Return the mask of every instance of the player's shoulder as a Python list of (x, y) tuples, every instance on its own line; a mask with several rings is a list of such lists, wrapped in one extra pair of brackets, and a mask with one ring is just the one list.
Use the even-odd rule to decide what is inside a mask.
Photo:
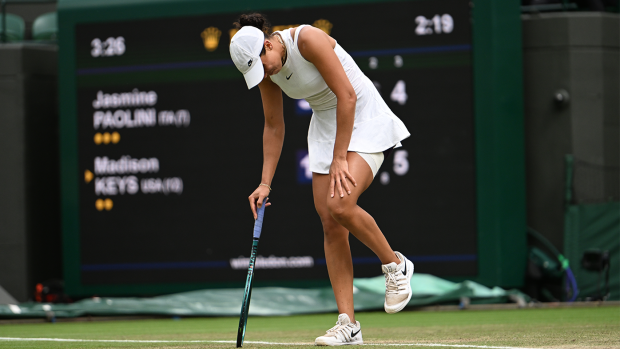
[(297, 36), (299, 43), (304, 43), (316, 40), (324, 39), (327, 34), (320, 29), (307, 24), (306, 26), (302, 26), (298, 27), (292, 29), (291, 34), (294, 38), (296, 31), (300, 31)]

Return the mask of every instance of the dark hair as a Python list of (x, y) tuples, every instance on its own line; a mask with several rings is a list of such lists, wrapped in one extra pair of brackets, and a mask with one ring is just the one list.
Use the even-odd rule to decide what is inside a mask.
[[(240, 29), (245, 26), (252, 26), (257, 28), (263, 32), (266, 40), (272, 36), (270, 24), (263, 14), (257, 13), (252, 13), (250, 14), (244, 14), (240, 15), (238, 21), (233, 23), (236, 29)], [(265, 54), (265, 49), (264, 46), (260, 54), (261, 56)]]

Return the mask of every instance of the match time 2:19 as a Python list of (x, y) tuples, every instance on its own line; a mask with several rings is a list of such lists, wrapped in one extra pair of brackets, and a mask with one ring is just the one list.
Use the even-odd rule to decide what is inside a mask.
[(452, 32), (454, 28), (454, 21), (452, 16), (448, 14), (444, 14), (442, 15), (436, 15), (430, 19), (423, 16), (417, 16), (415, 20), (417, 25), (415, 31), (417, 35), (425, 35), (446, 33), (447, 34)]

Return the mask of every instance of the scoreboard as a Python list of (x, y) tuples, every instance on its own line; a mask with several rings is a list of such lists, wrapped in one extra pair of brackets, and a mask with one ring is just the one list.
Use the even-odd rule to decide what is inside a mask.
[[(411, 134), (385, 161), (371, 186), (358, 203), (375, 218), (393, 248), (408, 256), (416, 265), (416, 271), (445, 277), (475, 279), (480, 277), (479, 195), (481, 191), (477, 169), (477, 143), (474, 86), (472, 7), (468, 0), (376, 1), (372, 2), (268, 8), (210, 11), (208, 7), (196, 12), (170, 1), (170, 14), (86, 21), (68, 8), (63, 22), (63, 6), (59, 7), (61, 23), (69, 23), (73, 36), (60, 41), (70, 61), (60, 67), (71, 74), (71, 82), (61, 85), (61, 115), (63, 151), (63, 231), (65, 243), (65, 276), (69, 293), (150, 294), (207, 287), (230, 287), (242, 285), (248, 264), (252, 219), (247, 197), (261, 181), (263, 115), (259, 89), (248, 90), (242, 76), (231, 61), (227, 47), (235, 31), (232, 24), (240, 14), (258, 10), (269, 19), (275, 31), (310, 23), (334, 37), (375, 85), (390, 108), (404, 122)], [(257, 273), (262, 284), (305, 285), (326, 283), (327, 276), (321, 223), (313, 205), (306, 136), (312, 113), (306, 101), (284, 98), (286, 133), (283, 150), (272, 185), (271, 206), (267, 209)], [(356, 278), (380, 275), (380, 262), (371, 251), (352, 236), (350, 240)], [(94, 7), (81, 10), (97, 18)]]

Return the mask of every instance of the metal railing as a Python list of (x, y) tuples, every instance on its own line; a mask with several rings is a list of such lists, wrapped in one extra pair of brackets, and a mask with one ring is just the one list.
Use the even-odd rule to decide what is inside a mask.
[(570, 3), (567, 1), (563, 1), (562, 3), (548, 4), (533, 5), (521, 6), (521, 12), (553, 12), (573, 10), (579, 9), (576, 3)]
[[(599, 10), (594, 10), (588, 6), (584, 5), (579, 6), (575, 0), (561, 0), (554, 3), (545, 4), (529, 5), (521, 6), (521, 13), (555, 12), (574, 11), (599, 11)], [(606, 3), (602, 5), (605, 9), (599, 9), (604, 12), (620, 13), (620, 0), (616, 0), (615, 4)]]

